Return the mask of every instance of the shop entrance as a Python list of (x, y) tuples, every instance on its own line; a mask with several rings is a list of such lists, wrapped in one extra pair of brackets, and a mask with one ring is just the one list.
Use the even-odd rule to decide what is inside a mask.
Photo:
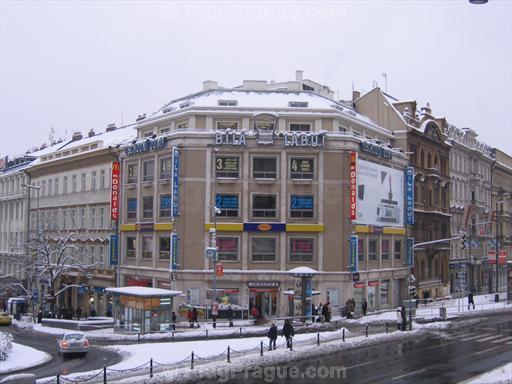
[(277, 315), (277, 289), (250, 289), (250, 301), (249, 299), (250, 308), (256, 306), (262, 318), (267, 317), (272, 317)]

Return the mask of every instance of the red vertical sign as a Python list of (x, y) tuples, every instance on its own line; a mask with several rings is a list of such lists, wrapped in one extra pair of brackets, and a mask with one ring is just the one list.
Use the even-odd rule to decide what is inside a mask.
[(119, 220), (119, 206), (120, 184), (119, 182), (120, 178), (120, 162), (113, 162), (112, 165), (111, 189), (111, 220)]
[(357, 187), (356, 172), (357, 152), (351, 152), (350, 157), (350, 218), (352, 221), (356, 220), (357, 212), (356, 202), (357, 200)]

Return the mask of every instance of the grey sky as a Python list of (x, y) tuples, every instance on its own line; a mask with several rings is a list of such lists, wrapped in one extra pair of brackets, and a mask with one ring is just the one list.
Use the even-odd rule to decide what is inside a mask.
[(401, 100), (416, 99), (421, 106), (429, 102), (435, 115), (446, 117), (449, 122), (459, 127), (470, 127), (477, 132), (481, 141), (512, 154), (512, 0), (492, 0), (486, 5), (471, 5), (467, 0), (437, 1), (296, 2), (207, 3), (115, 1), (111, 2), (17, 1), (0, 1), (0, 155), (14, 155), (47, 141), (51, 125), (55, 128), (57, 137), (70, 137), (73, 131), (104, 130), (108, 123), (133, 122), (138, 114), (153, 111), (169, 100), (200, 90), (203, 79), (217, 80), (223, 86), (237, 86), (243, 79), (292, 80), (296, 69), (303, 69), (305, 77), (327, 85), (338, 91), (341, 99), (350, 99), (353, 81), (357, 90), (369, 91), (375, 79), (384, 90), (383, 72), (387, 73), (389, 93)]

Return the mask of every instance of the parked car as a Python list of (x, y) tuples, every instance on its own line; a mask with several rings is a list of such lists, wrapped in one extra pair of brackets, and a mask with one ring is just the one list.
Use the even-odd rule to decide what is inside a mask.
[(64, 333), (61, 338), (57, 340), (57, 350), (59, 354), (83, 353), (84, 354), (89, 351), (90, 344), (87, 338), (83, 334), (74, 332), (72, 333)]
[(9, 314), (5, 312), (0, 312), (0, 325), (11, 325), (12, 321), (12, 320)]

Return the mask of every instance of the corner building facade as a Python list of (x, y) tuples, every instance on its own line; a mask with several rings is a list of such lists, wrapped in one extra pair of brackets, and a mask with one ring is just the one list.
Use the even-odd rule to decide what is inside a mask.
[[(244, 82), (243, 86), (232, 89), (220, 88), (208, 81), (202, 92), (173, 101), (150, 117), (141, 117), (137, 125), (137, 139), (121, 156), (123, 185), (120, 236), (120, 264), (121, 284), (178, 289), (187, 294), (183, 301), (198, 306), (211, 305), (214, 267), (211, 260), (205, 257), (205, 249), (211, 245), (211, 229), (216, 229), (216, 243), (221, 272), (216, 279), (216, 288), (221, 302), (246, 310), (254, 305), (266, 316), (285, 316), (293, 314), (293, 290), (298, 279), (289, 271), (296, 267), (306, 266), (317, 271), (313, 278), (314, 304), (330, 302), (334, 311), (353, 296), (358, 310), (363, 297), (368, 299), (370, 309), (395, 307), (406, 295), (406, 285), (404, 209), (400, 210), (401, 220), (376, 226), (349, 219), (350, 169), (351, 154), (357, 152), (359, 160), (379, 170), (390, 170), (403, 174), (407, 159), (403, 153), (391, 150), (392, 134), (346, 105), (313, 91), (302, 91), (305, 82), (316, 83), (299, 78), (278, 90), (268, 88), (276, 86), (262, 82)], [(179, 216), (172, 218), (172, 210), (172, 147), (179, 151)], [(355, 283), (350, 268), (349, 240), (351, 235), (359, 235), (358, 262), (359, 281)], [(171, 256), (172, 233), (178, 234), (177, 255)], [(373, 185), (366, 185), (367, 197), (376, 192)], [(403, 195), (403, 182), (394, 198)], [(383, 151), (390, 156), (379, 156)], [(379, 150), (367, 150), (371, 146)]]

